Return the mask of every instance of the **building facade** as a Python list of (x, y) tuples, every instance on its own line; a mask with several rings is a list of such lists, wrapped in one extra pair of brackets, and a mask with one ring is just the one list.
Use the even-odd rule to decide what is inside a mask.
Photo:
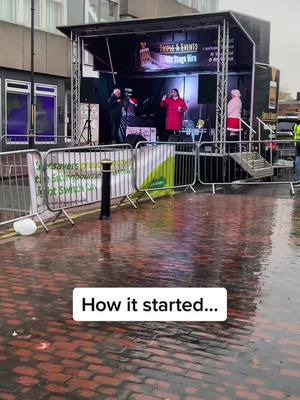
[[(46, 144), (62, 144), (69, 131), (70, 125), (70, 43), (55, 27), (62, 25), (90, 23), (119, 19), (119, 2), (110, 0), (35, 0), (35, 97), (36, 101), (35, 140), (36, 147)], [(0, 0), (0, 86), (1, 90), (0, 103), (0, 150), (9, 150), (14, 149), (16, 145), (20, 148), (28, 146), (28, 136), (30, 124), (30, 98), (31, 86), (30, 81), (31, 59), (31, 0)], [(86, 55), (86, 73), (89, 74), (92, 69), (92, 60)]]
[(217, 0), (177, 0), (178, 2), (183, 4), (202, 13), (216, 12), (218, 10), (219, 6), (219, 1)]
[(197, 12), (206, 13), (217, 11), (219, 6), (219, 0), (145, 0), (120, 0), (120, 18), (123, 19), (146, 18), (181, 15), (182, 14), (189, 14)]
[[(62, 144), (70, 134), (70, 45), (68, 40), (55, 27), (62, 25), (79, 25), (85, 23), (95, 23), (122, 19), (145, 18), (186, 14), (197, 12), (216, 12), (219, 0), (89, 0), (34, 0), (35, 14), (35, 96), (36, 102), (35, 141), (36, 147), (43, 144)], [(31, 56), (31, 0), (0, 0), (0, 86), (1, 90), (0, 103), (0, 150), (12, 150), (15, 145), (27, 147), (30, 122), (30, 100), (31, 86), (30, 82)], [(86, 53), (83, 72), (85, 76), (99, 76), (93, 70), (93, 61), (90, 55)]]
[(296, 99), (294, 99), (282, 101), (279, 102), (279, 110), (278, 115), (283, 116), (295, 114), (296, 115), (298, 114), (299, 119), (300, 117), (300, 92), (297, 92), (297, 96)]

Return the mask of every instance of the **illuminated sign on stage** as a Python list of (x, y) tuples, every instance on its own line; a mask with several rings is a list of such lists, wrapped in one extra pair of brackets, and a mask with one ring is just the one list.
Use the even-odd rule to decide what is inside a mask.
[(198, 57), (197, 53), (199, 48), (198, 43), (178, 43), (174, 44), (160, 44), (160, 59), (161, 63), (173, 66), (180, 65), (192, 64), (198, 62)]
[[(140, 47), (139, 54), (139, 69), (143, 71), (155, 71), (172, 69), (189, 68), (214, 65), (217, 63), (218, 55), (218, 48), (216, 40), (200, 42), (193, 41), (175, 42), (166, 42), (166, 43), (151, 41), (147, 42), (143, 41), (139, 42)], [(229, 62), (234, 62), (235, 54), (235, 42), (232, 37), (229, 44)]]
[(160, 53), (178, 53), (193, 52), (197, 52), (199, 47), (198, 48), (198, 43), (177, 43), (175, 44), (160, 44)]

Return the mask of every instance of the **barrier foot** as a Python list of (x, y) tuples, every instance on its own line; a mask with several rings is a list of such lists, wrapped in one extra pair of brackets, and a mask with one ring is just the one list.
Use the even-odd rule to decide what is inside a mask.
[(122, 204), (126, 198), (127, 197), (123, 197), (119, 203), (118, 202), (117, 208), (119, 208)]
[(74, 221), (72, 220), (64, 209), (61, 209), (61, 213), (63, 213), (66, 219), (73, 225), (74, 225)]
[(295, 192), (293, 183), (290, 183), (290, 192), (291, 196), (295, 196)]
[(136, 193), (140, 195), (136, 198), (136, 202), (137, 204), (139, 200), (143, 197), (144, 193), (145, 192), (140, 192), (139, 194), (138, 192)]
[(130, 197), (131, 196), (126, 196), (124, 197), (123, 197), (117, 206), (117, 208), (121, 206), (121, 204), (123, 204), (126, 198), (127, 201), (128, 200), (129, 203), (136, 209), (137, 209), (137, 205), (134, 202)]
[(130, 197), (131, 196), (126, 196), (127, 199), (132, 206), (136, 209), (137, 209), (137, 205), (135, 203)]
[(62, 213), (62, 211), (59, 211), (58, 213), (54, 218), (52, 222), (55, 223)]
[(212, 189), (214, 195), (216, 192), (215, 188), (215, 184), (212, 184)]
[(151, 195), (147, 192), (149, 191), (145, 191), (145, 192), (153, 204), (155, 204), (155, 202)]
[(65, 218), (73, 225), (74, 225), (74, 222), (69, 216), (64, 209), (61, 209), (55, 217), (53, 221), (54, 224), (60, 216), (62, 214), (64, 214)]
[(192, 185), (189, 186), (189, 188), (193, 191), (191, 192), (196, 193), (196, 191)]
[(49, 231), (49, 230), (46, 225), (42, 219), (39, 215), (40, 214), (36, 214), (36, 216), (46, 232), (47, 234)]

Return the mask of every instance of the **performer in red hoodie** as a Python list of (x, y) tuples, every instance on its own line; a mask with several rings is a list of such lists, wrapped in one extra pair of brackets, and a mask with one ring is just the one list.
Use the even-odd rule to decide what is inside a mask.
[(183, 114), (187, 109), (185, 101), (181, 98), (180, 98), (178, 90), (174, 88), (171, 91), (171, 95), (168, 99), (165, 95), (162, 99), (161, 103), (161, 107), (165, 108), (167, 112), (166, 115), (166, 128), (167, 132), (165, 140), (168, 140), (170, 134), (177, 134), (182, 128), (182, 124)]

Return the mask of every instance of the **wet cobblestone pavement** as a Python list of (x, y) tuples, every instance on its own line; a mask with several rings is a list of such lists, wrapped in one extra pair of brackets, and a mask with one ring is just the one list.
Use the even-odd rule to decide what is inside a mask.
[[(256, 195), (254, 190), (246, 196), (242, 190), (234, 195), (186, 194), (158, 201), (156, 205), (142, 204), (138, 210), (126, 209), (114, 213), (112, 221), (99, 222), (96, 215), (77, 222), (76, 226), (53, 227), (48, 235), (42, 234), (10, 241), (0, 246), (0, 302), (1, 308), (0, 363), (0, 400), (118, 399), (149, 400), (159, 399), (180, 400), (281, 399), (300, 400), (300, 200), (282, 196)], [(79, 286), (175, 286), (227, 287), (229, 302), (228, 320), (224, 323), (79, 323), (72, 320), (72, 289)]]

